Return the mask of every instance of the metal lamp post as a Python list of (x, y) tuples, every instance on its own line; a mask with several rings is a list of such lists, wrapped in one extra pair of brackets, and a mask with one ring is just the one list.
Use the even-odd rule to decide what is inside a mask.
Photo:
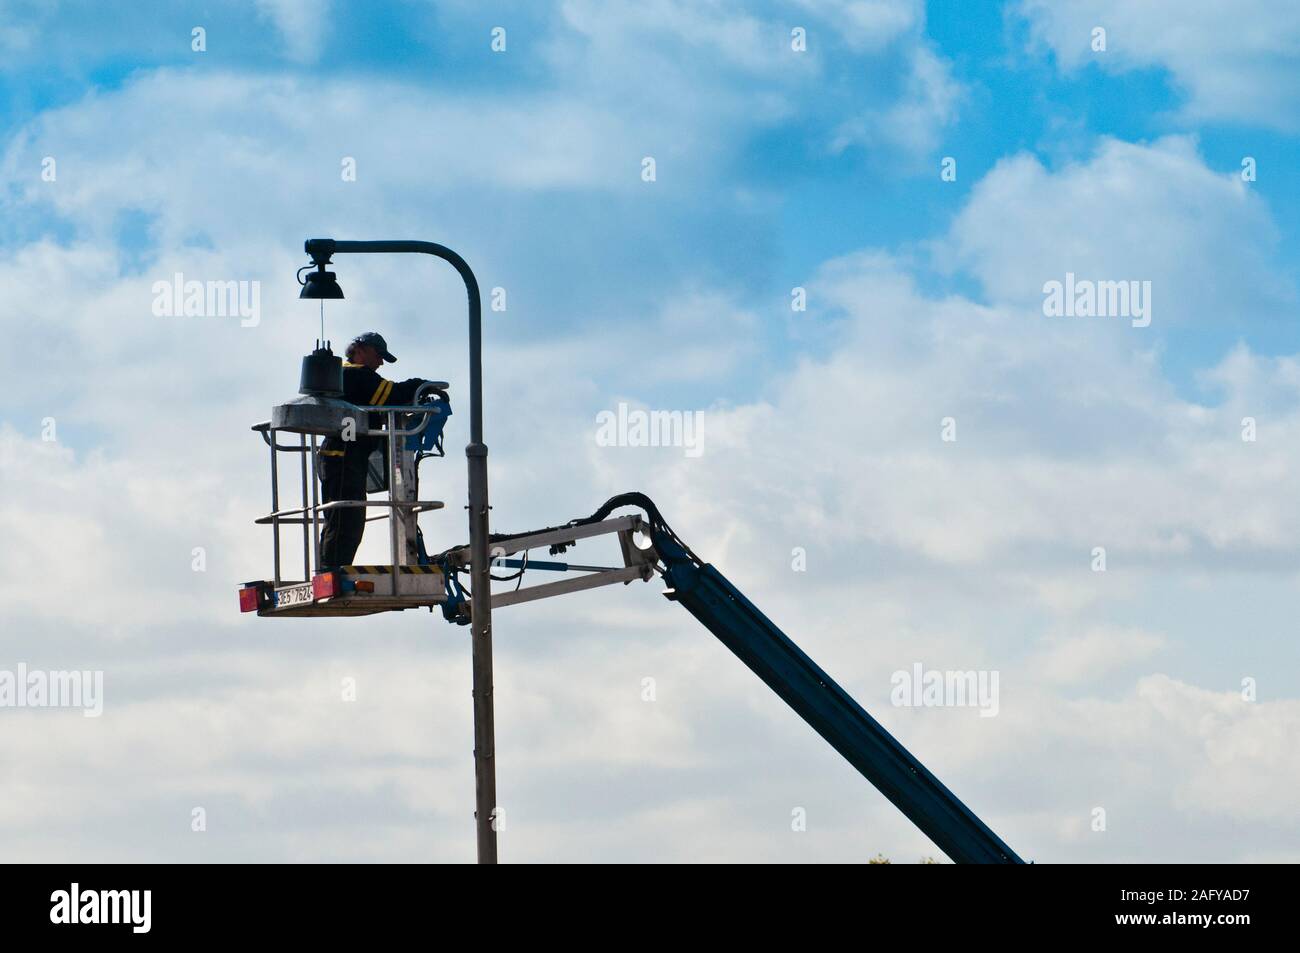
[(444, 259), (456, 269), (466, 285), (469, 310), (470, 439), (467, 446), (470, 571), (472, 591), (471, 608), (472, 664), (476, 796), (477, 862), (491, 864), (497, 863), (497, 845), (495, 825), (496, 797), (493, 695), (491, 601), (489, 554), (489, 512), (487, 462), (488, 448), (483, 442), (482, 419), (482, 387), (481, 306), (479, 285), (471, 269), (460, 255), (443, 245), (421, 241), (338, 241), (331, 239), (308, 239), (304, 249), (322, 273), (333, 255), (343, 253), (421, 253)]

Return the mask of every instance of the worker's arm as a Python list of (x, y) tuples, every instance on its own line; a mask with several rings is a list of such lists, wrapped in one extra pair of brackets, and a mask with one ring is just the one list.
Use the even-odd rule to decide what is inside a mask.
[(421, 385), (425, 383), (425, 379), (415, 378), (400, 382), (386, 380), (373, 370), (355, 365), (344, 364), (344, 399), (360, 406), (392, 406), (409, 405), (414, 402), (416, 392)]
[(416, 393), (420, 386), (427, 382), (422, 378), (414, 378), (399, 382), (388, 381), (381, 378), (374, 397), (370, 402), (373, 405), (409, 405), (414, 402)]

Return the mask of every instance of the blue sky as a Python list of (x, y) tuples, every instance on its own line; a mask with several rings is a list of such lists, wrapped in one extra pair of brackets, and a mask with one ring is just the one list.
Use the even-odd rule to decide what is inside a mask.
[[(295, 299), (303, 238), (426, 238), (455, 246), (510, 305), (486, 318), (487, 429), (497, 529), (525, 529), (587, 513), (615, 491), (645, 489), (694, 548), (719, 566), (1025, 856), (1041, 860), (1290, 859), (1300, 856), (1294, 808), (1300, 695), (1292, 610), (1300, 569), (1300, 345), (1299, 341), (1300, 14), (1258, 0), (1223, 16), (1212, 3), (854, 0), (689, 3), (257, 2), (133, 5), (0, 2), (0, 323), (42, 356), (10, 370), (0, 417), (0, 478), (27, 493), (3, 507), (4, 661), (106, 669), (106, 712), (95, 728), (51, 713), (4, 713), (43, 741), (39, 751), (0, 721), (0, 764), (31, 758), (44, 782), (0, 776), (23, 795), (0, 805), (0, 833), (23, 851), (73, 858), (467, 859), (464, 646), (405, 615), (375, 620), (365, 632), (319, 621), (279, 630), (233, 613), (233, 584), (266, 572), (264, 461), (247, 428), (295, 389), (298, 358), (315, 337), (317, 310)], [(498, 621), (502, 789), (517, 822), (502, 851), (507, 859), (838, 859), (927, 853), (927, 843), (648, 585), (515, 610)], [(401, 358), (395, 372), (464, 382), (463, 295), (454, 275), (423, 263), (355, 258), (337, 263), (348, 299), (326, 309), (331, 338), (378, 327)], [(1001, 670), (1005, 698), (998, 718), (890, 708), (888, 675), (920, 661), (933, 668)], [(1152, 281), (1153, 320), (1045, 318), (1041, 287), (1069, 271), (1087, 279)], [(596, 445), (595, 419), (618, 404), (704, 413), (705, 453)], [(153, 283), (186, 277), (260, 282), (259, 322), (153, 314)], [(19, 585), (21, 566), (55, 564), (74, 551), (125, 568), (70, 601), (54, 579)], [(462, 466), (453, 452), (432, 482), (449, 507), (425, 528), (437, 545), (461, 542)], [(98, 828), (75, 765), (92, 751), (94, 784), (117, 795), (116, 822)], [(332, 696), (340, 675), (360, 678), (364, 704), (342, 707)], [(215, 804), (213, 837), (189, 836), (192, 805)], [(809, 807), (808, 837), (790, 840), (790, 805)], [(660, 679), (663, 700), (647, 709), (637, 692), (647, 673)], [(1116, 819), (1106, 837), (1087, 828), (1098, 803)], [(1260, 679), (1260, 702), (1241, 702), (1241, 679)], [(1088, 568), (1095, 546), (1109, 553), (1106, 574)], [(939, 422), (952, 416), (959, 440), (940, 442)], [(794, 287), (807, 288), (808, 311), (790, 310)], [(206, 28), (207, 51), (191, 51), (192, 27)], [(792, 549), (808, 551), (808, 571), (792, 572)]]
[[(922, 43), (943, 60), (961, 101), (931, 143), (902, 154), (859, 144), (834, 149), (827, 144), (826, 114), (844, 100), (870, 99), (901, 82), (901, 54), (887, 53), (867, 70), (830, 28), (812, 33), (811, 50), (825, 56), (828, 81), (793, 112), (729, 141), (715, 176), (763, 197), (762, 210), (740, 210), (733, 201), (703, 199), (699, 189), (673, 211), (657, 254), (688, 258), (756, 308), (773, 303), (819, 263), (869, 245), (884, 248), (912, 247), (945, 230), (982, 177), (1000, 160), (1025, 150), (1051, 168), (1088, 159), (1101, 136), (1142, 143), (1169, 134), (1192, 134), (1207, 167), (1224, 174), (1238, 172), (1243, 155), (1255, 156), (1262, 172), (1250, 188), (1267, 202), (1277, 227), (1277, 274), (1295, 286), (1300, 201), (1285, 172), (1300, 161), (1296, 138), (1267, 124), (1224, 115), (1207, 121), (1185, 116), (1189, 93), (1170, 70), (1131, 62), (1115, 69), (1102, 57), (1063, 72), (1051, 45), (1033, 43), (1030, 20), (1017, 5), (925, 3)], [(217, 7), (183, 3), (104, 16), (95, 4), (9, 5), (43, 30), (39, 48), (22, 50), (0, 72), (0, 121), (15, 129), (45, 111), (120, 89), (142, 73), (162, 67), (192, 72), (234, 70), (365, 83), (368, 77), (436, 85), (440, 95), (509, 95), (564, 87), (566, 78), (548, 61), (547, 43), (565, 31), (536, 5), (403, 3), (329, 6), (324, 17), (284, 12), (284, 33), (275, 30), (277, 3)], [(1160, 336), (1163, 360), (1181, 393), (1207, 401), (1215, 397), (1197, 386), (1193, 371), (1248, 334), (1240, 321)], [(116, 237), (129, 266), (149, 260), (148, 210), (126, 210)], [(1297, 343), (1292, 322), (1255, 321), (1249, 329), (1250, 346), (1264, 354), (1294, 353)], [(917, 276), (927, 294), (955, 290), (982, 296), (970, 274), (921, 268)], [(6, 242), (49, 235), (66, 242), (77, 226), (55, 214), (9, 232)], [(485, 48), (481, 34), (501, 25), (515, 38), (506, 57)], [(208, 52), (198, 57), (189, 48), (188, 31), (201, 21), (210, 36)], [(940, 182), (935, 169), (943, 156), (957, 157), (960, 173), (955, 182)], [(796, 24), (798, 7), (760, 6), (762, 10)], [(330, 105), (302, 103), (329, 124)]]

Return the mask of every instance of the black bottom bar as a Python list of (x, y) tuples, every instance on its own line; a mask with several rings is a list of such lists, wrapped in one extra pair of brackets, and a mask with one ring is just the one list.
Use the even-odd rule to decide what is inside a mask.
[[(597, 910), (620, 922), (626, 932), (668, 937), (712, 927), (726, 930), (731, 942), (756, 930), (791, 930), (809, 940), (842, 935), (851, 929), (864, 946), (878, 946), (881, 936), (910, 938), (910, 947), (1009, 948), (1006, 941), (1121, 937), (1126, 934), (1175, 946), (1204, 940), (1226, 948), (1291, 927), (1293, 869), (1283, 866), (1028, 866), (997, 869), (906, 864), (846, 874), (842, 869), (737, 867), (724, 872), (726, 891), (719, 891), (718, 869), (678, 869), (669, 898), (638, 875), (581, 870), (502, 873), (436, 870), (420, 866), (76, 865), (8, 866), (0, 906), (7, 949), (61, 949), (76, 944), (197, 940), (291, 939), (296, 950), (319, 938), (333, 950), (346, 941), (396, 936), (455, 939), (477, 915), (532, 925), (535, 939), (575, 938)], [(116, 893), (119, 923), (53, 923), (52, 918), (66, 920), (74, 882), (77, 886), (81, 920), (89, 918), (88, 893), (140, 891), (129, 897)], [(581, 890), (581, 905), (558, 904), (555, 889), (532, 890), (528, 901), (520, 888), (565, 887), (557, 878)], [(736, 890), (769, 899), (765, 904), (736, 903)], [(142, 891), (148, 891), (148, 932), (134, 932), (144, 924)], [(106, 910), (100, 893), (93, 904), (95, 920)], [(716, 897), (718, 903), (701, 906), (700, 899)]]

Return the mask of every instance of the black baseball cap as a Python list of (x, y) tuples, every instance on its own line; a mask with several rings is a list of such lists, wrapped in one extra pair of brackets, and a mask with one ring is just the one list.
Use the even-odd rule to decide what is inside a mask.
[(352, 344), (368, 345), (375, 348), (380, 354), (385, 362), (394, 363), (398, 359), (388, 351), (385, 340), (381, 335), (376, 332), (365, 332), (353, 339)]

